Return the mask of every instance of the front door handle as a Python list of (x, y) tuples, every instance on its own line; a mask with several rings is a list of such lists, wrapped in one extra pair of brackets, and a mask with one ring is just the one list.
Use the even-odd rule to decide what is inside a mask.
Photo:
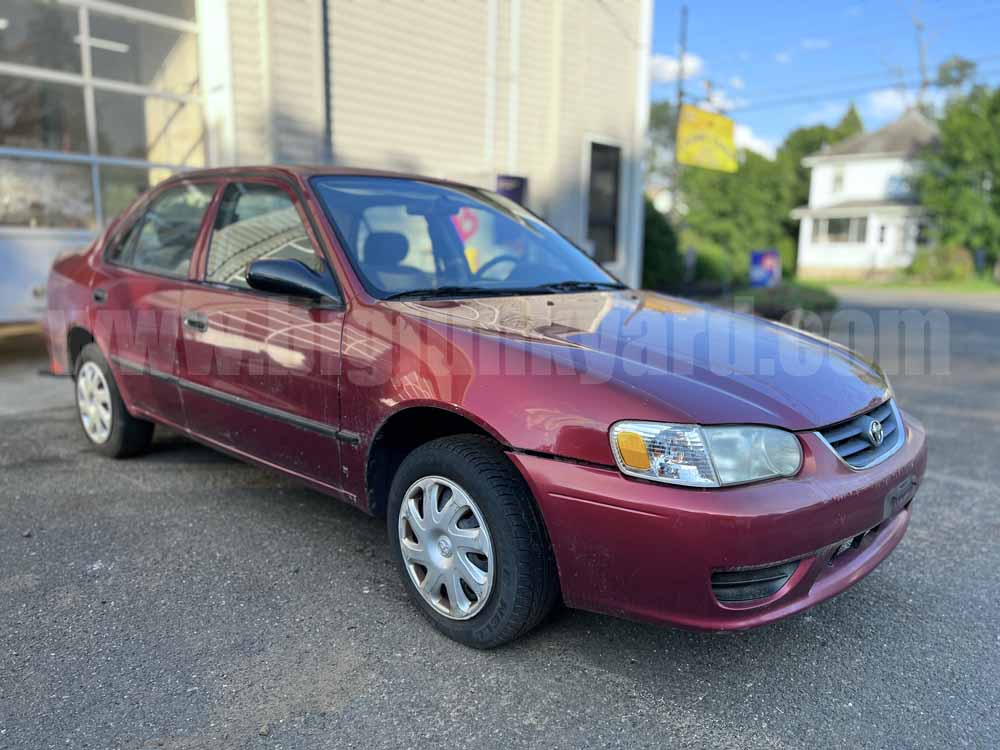
[(100, 288), (95, 288), (92, 293), (92, 298), (95, 303), (99, 304), (103, 304), (107, 299), (107, 290)]
[(207, 317), (202, 314), (198, 313), (190, 313), (184, 317), (184, 325), (189, 328), (196, 331), (203, 332), (207, 331), (208, 327)]

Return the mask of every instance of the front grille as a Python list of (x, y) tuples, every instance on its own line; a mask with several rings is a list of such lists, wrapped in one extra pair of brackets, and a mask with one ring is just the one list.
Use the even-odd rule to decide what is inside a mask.
[[(833, 451), (850, 466), (856, 469), (863, 469), (874, 465), (886, 459), (901, 447), (904, 439), (904, 432), (900, 415), (893, 401), (889, 400), (871, 410), (852, 419), (823, 429), (818, 433)], [(883, 440), (878, 446), (869, 438), (870, 425), (876, 421), (881, 424)]]
[(767, 598), (780, 590), (796, 570), (799, 560), (766, 567), (733, 571), (718, 571), (711, 574), (711, 582), (713, 593), (720, 602), (741, 602)]

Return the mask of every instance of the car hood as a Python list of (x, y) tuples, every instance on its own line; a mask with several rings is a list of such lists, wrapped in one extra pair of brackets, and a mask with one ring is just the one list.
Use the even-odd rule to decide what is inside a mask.
[[(793, 430), (812, 429), (838, 422), (874, 406), (889, 397), (889, 384), (877, 367), (833, 342), (758, 318), (649, 292), (619, 291), (509, 297), (398, 302), (391, 305), (408, 318), (501, 340), (501, 344), (527, 347), (534, 356), (544, 356), (571, 367), (592, 383), (603, 383), (631, 391), (647, 406), (655, 402), (658, 418), (707, 424), (738, 423), (770, 424)], [(586, 397), (593, 398), (594, 390), (586, 390)]]

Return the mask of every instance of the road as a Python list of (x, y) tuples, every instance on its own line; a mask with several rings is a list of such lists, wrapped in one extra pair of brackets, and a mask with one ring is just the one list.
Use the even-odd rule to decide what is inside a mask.
[(25, 364), (0, 366), (0, 710), (0, 748), (165, 748), (644, 747), (663, 748), (1000, 747), (1000, 544), (1000, 449), (1000, 327), (995, 309), (958, 303), (948, 310), (947, 373), (896, 375), (893, 379), (899, 401), (925, 422), (931, 436), (931, 463), (908, 536), (882, 567), (853, 589), (804, 615), (753, 632), (725, 635), (692, 634), (570, 610), (511, 647), (483, 653), (457, 646), (432, 630), (409, 603), (388, 559), (382, 523), (292, 483), (162, 432), (151, 456), (123, 462), (106, 461), (87, 450), (77, 430), (67, 381), (37, 378)]

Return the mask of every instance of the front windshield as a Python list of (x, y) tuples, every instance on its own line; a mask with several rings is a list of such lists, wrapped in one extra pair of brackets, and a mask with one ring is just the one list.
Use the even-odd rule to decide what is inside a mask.
[(367, 176), (327, 176), (314, 178), (311, 183), (336, 228), (353, 265), (368, 290), (379, 297), (461, 294), (496, 294), (539, 291), (563, 291), (620, 287), (619, 283), (580, 250), (521, 206), (496, 194), (476, 188), (442, 185), (410, 179)]

